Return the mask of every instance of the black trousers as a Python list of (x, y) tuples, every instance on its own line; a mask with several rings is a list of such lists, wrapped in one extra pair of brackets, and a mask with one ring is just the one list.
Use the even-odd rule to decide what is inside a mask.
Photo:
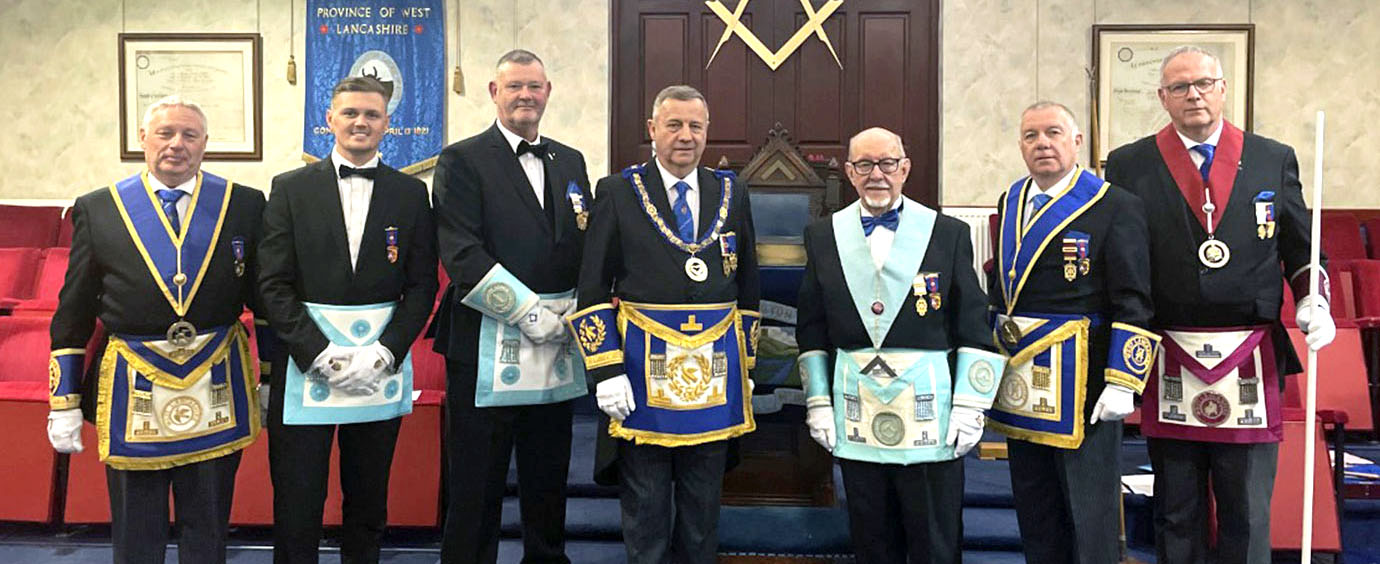
[(169, 490), (171, 486), (179, 530), (178, 553), (180, 562), (197, 564), (226, 562), (226, 543), (235, 477), (242, 454), (237, 451), (222, 457), (162, 470), (118, 470), (107, 466), (106, 470), (112, 518), (113, 561), (117, 564), (161, 564), (165, 561), (169, 532)]
[(338, 440), (340, 450), (338, 471), (342, 493), (341, 563), (378, 563), (380, 556), (380, 540), (386, 526), (389, 474), (401, 418), (374, 422), (338, 425), (282, 425), (282, 388), (275, 384), (272, 389), (269, 423), (270, 472), (274, 490), (274, 564), (315, 564), (318, 560), (332, 444)]
[(838, 459), (845, 491), (854, 551), (858, 564), (946, 564), (962, 562), (962, 501), (964, 485), (964, 466), (962, 458), (951, 461), (905, 465), (877, 463)]
[(1008, 441), (1010, 475), (1024, 553), (1028, 564), (1104, 564), (1118, 562), (1120, 555), (1120, 446), (1123, 423), (1102, 421), (1085, 428), (1084, 440), (1078, 449), (1062, 449), (1014, 439)]
[(572, 401), (543, 405), (475, 408), (476, 367), (470, 363), (448, 362), (447, 405), (447, 508), (442, 541), (442, 562), (449, 564), (493, 564), (497, 559), (502, 504), (510, 460), (516, 450), (519, 501), (525, 564), (543, 563), (570, 564), (564, 552), (565, 537), (566, 491), (572, 436)]
[(718, 537), (717, 532), (722, 484), (727, 462), (728, 441), (720, 441), (673, 448), (649, 445), (637, 445), (630, 441), (618, 441), (618, 462), (623, 536), (630, 564), (714, 564), (717, 560)]
[[(1157, 562), (1164, 564), (1195, 564), (1209, 562), (1220, 564), (1268, 564), (1271, 560), (1269, 517), (1278, 455), (1278, 443), (1234, 444), (1149, 438), (1147, 444), (1155, 476), (1154, 517), (1156, 536)], [(1216, 550), (1208, 550), (1208, 508), (1209, 482), (1216, 505), (1217, 529)]]

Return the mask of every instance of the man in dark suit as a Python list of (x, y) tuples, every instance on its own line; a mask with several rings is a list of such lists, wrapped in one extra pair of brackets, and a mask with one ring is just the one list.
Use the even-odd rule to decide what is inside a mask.
[(853, 545), (859, 563), (945, 563), (961, 561), (963, 456), (982, 437), (984, 412), (992, 403), (1005, 360), (992, 350), (985, 298), (973, 267), (969, 227), (901, 195), (910, 168), (899, 135), (874, 127), (851, 138), (846, 172), (859, 195), (858, 202), (812, 224), (804, 231), (808, 262), (800, 291), (797, 337), (811, 436), (839, 458), (847, 497)]
[(495, 79), (488, 85), (499, 116), (489, 129), (443, 150), (433, 180), (441, 259), (452, 280), (435, 318), (436, 350), (447, 357), (448, 503), (442, 543), (442, 562), (474, 564), (496, 562), (502, 502), (510, 460), (516, 450), (525, 563), (569, 563), (564, 551), (566, 485), (571, 445), (572, 399), (587, 394), (583, 366), (570, 347), (562, 316), (574, 310), (574, 293), (591, 200), (583, 154), (537, 132), (551, 87), (540, 59), (526, 50), (513, 50), (499, 58)]
[(568, 318), (594, 386), (598, 406), (610, 419), (601, 418), (596, 458), (596, 482), (620, 485), (624, 539), (630, 563), (715, 562), (720, 489), (730, 457), (729, 439), (753, 431), (748, 371), (754, 364), (760, 293), (754, 235), (747, 189), (731, 172), (698, 168), (708, 132), (708, 106), (702, 94), (688, 86), (670, 86), (656, 95), (648, 125), (656, 155), (652, 162), (631, 167), (599, 181), (579, 281), (579, 312)]
[[(1108, 156), (1107, 179), (1139, 196), (1147, 209), (1155, 307), (1154, 329), (1164, 334), (1164, 359), (1146, 389), (1143, 424), (1156, 479), (1155, 514), (1158, 561), (1169, 564), (1200, 561), (1269, 563), (1269, 511), (1282, 427), (1278, 395), (1285, 375), (1302, 371), (1290, 340), (1279, 320), (1284, 281), (1290, 282), (1297, 301), (1297, 322), (1314, 351), (1328, 344), (1336, 334), (1329, 310), (1326, 272), (1320, 271), (1319, 295), (1309, 294), (1310, 217), (1304, 203), (1293, 148), (1239, 129), (1221, 116), (1227, 86), (1219, 59), (1199, 48), (1188, 46), (1174, 50), (1163, 59), (1158, 97), (1172, 122), (1158, 133), (1117, 149)], [(1208, 483), (1215, 498), (1218, 529), (1216, 559), (1208, 555)]]
[[(235, 475), (242, 450), (259, 432), (259, 409), (246, 333), (238, 320), (246, 305), (255, 304), (255, 250), (261, 236), (263, 193), (199, 170), (208, 139), (206, 117), (196, 104), (171, 95), (148, 107), (139, 134), (148, 170), (77, 199), (73, 207), (74, 232), (68, 268), (51, 326), (49, 439), (58, 452), (81, 452), (82, 411), (96, 423), (101, 461), (106, 463), (112, 516), (111, 531), (116, 563), (163, 563), (168, 535), (170, 486), (180, 531), (179, 555), (185, 562), (223, 562)], [(84, 353), (98, 318), (103, 324), (109, 343), (83, 379)], [(260, 347), (268, 347), (266, 326), (257, 333)]]
[(1083, 137), (1070, 110), (1058, 102), (1039, 102), (1021, 113), (1020, 148), (1030, 175), (1015, 182), (998, 202), (1001, 224), (997, 265), (989, 279), (989, 296), (997, 313), (994, 331), (1009, 361), (989, 425), (1007, 435), (1014, 500), (1026, 559), (1033, 564), (1099, 564), (1119, 561), (1120, 446), (1122, 419), (1134, 411), (1133, 397), (1143, 389), (1159, 337), (1147, 329), (1151, 315), (1149, 260), (1144, 211), (1137, 198), (1076, 165)]
[(434, 222), (423, 183), (379, 162), (378, 147), (388, 124), (385, 88), (371, 77), (349, 77), (337, 83), (326, 118), (337, 141), (330, 158), (275, 177), (264, 221), (264, 240), (260, 248), (261, 292), (271, 320), (279, 325), (287, 359), (272, 386), (270, 405), (270, 466), (274, 489), (275, 562), (316, 562), (333, 437), (340, 443), (339, 472), (343, 495), (342, 561), (378, 562), (380, 538), (386, 525), (389, 472), (401, 417), (411, 409), (410, 348), (428, 318), (437, 288)]

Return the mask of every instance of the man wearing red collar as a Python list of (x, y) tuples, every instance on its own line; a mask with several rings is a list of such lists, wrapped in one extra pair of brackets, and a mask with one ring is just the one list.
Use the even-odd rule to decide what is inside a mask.
[(1143, 424), (1156, 477), (1155, 519), (1159, 563), (1198, 562), (1208, 558), (1208, 486), (1211, 482), (1218, 525), (1216, 562), (1270, 562), (1269, 510), (1282, 427), (1278, 397), (1284, 375), (1302, 370), (1279, 318), (1285, 280), (1297, 296), (1297, 322), (1315, 351), (1329, 343), (1336, 333), (1329, 311), (1326, 272), (1320, 272), (1319, 295), (1308, 294), (1310, 219), (1302, 197), (1295, 151), (1287, 145), (1239, 129), (1221, 116), (1227, 87), (1219, 59), (1196, 46), (1174, 49), (1163, 59), (1158, 96), (1172, 123), (1158, 133), (1117, 149), (1109, 155), (1105, 179), (1134, 193), (1144, 201), (1150, 233), (1155, 330), (1163, 336), (1164, 353), (1144, 392)]

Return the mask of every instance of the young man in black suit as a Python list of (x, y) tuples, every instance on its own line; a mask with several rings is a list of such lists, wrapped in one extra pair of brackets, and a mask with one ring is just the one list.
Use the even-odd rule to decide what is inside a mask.
[[(1279, 398), (1285, 375), (1303, 371), (1280, 318), (1284, 282), (1290, 283), (1297, 303), (1296, 321), (1311, 349), (1321, 349), (1335, 337), (1325, 269), (1320, 272), (1319, 295), (1309, 295), (1310, 216), (1302, 196), (1295, 153), (1290, 146), (1239, 129), (1221, 116), (1227, 87), (1219, 59), (1197, 47), (1187, 46), (1172, 50), (1162, 62), (1158, 96), (1171, 121), (1160, 132), (1114, 150), (1108, 157), (1106, 179), (1138, 195), (1147, 209), (1155, 318), (1154, 329), (1164, 335), (1164, 358), (1146, 390), (1142, 424), (1156, 478), (1155, 514), (1158, 561), (1170, 564), (1201, 561), (1265, 563), (1270, 561), (1270, 506), (1282, 427)], [(1208, 483), (1215, 499), (1218, 526), (1215, 557), (1208, 554)]]
[(424, 183), (379, 162), (378, 148), (388, 124), (386, 90), (371, 77), (349, 77), (336, 84), (327, 120), (337, 140), (331, 157), (276, 177), (264, 221), (264, 239), (260, 249), (261, 292), (271, 320), (281, 325), (287, 359), (272, 385), (270, 405), (270, 466), (274, 488), (275, 562), (316, 562), (333, 439), (338, 435), (343, 503), (342, 560), (353, 562), (378, 562), (380, 538), (387, 522), (388, 477), (402, 414), (411, 411), (410, 347), (428, 318), (437, 288), (434, 225)]
[(571, 445), (572, 399), (587, 394), (582, 363), (573, 355), (561, 316), (573, 311), (575, 288), (591, 200), (584, 159), (581, 152), (539, 134), (538, 128), (551, 88), (541, 59), (526, 50), (512, 50), (500, 58), (489, 90), (497, 110), (496, 122), (484, 132), (447, 147), (440, 156), (433, 181), (441, 260), (452, 280), (434, 320), (436, 350), (447, 357), (448, 503), (442, 543), (442, 562), (467, 564), (494, 563), (497, 555), (501, 508), (509, 463), (516, 449), (525, 563), (569, 563), (564, 551), (566, 485)]
[[(259, 433), (259, 410), (246, 334), (238, 320), (246, 305), (255, 306), (255, 248), (259, 241), (264, 200), (261, 192), (199, 170), (209, 136), (205, 115), (197, 104), (172, 95), (149, 106), (139, 132), (148, 170), (78, 198), (73, 207), (74, 232), (68, 268), (51, 325), (49, 440), (59, 453), (82, 452), (81, 430), (84, 410), (97, 426), (100, 459), (106, 464), (112, 514), (111, 531), (115, 563), (162, 564), (167, 550), (170, 487), (180, 530), (178, 554), (184, 561), (224, 563), (231, 502), (241, 452)], [(102, 323), (109, 342), (84, 378), (84, 352), (98, 318)], [(256, 333), (260, 348), (270, 348), (264, 326)]]
[(595, 388), (597, 403), (608, 419), (601, 418), (595, 464), (596, 482), (620, 485), (624, 539), (630, 563), (715, 562), (720, 491), (725, 470), (732, 457), (729, 439), (754, 431), (748, 374), (754, 363), (760, 289), (747, 187), (730, 172), (698, 167), (707, 137), (709, 114), (704, 96), (688, 85), (664, 88), (654, 100), (648, 128), (655, 147), (655, 159), (599, 180), (579, 281), (580, 312), (568, 318)]
[(997, 312), (994, 333), (1009, 362), (988, 425), (1008, 435), (1014, 500), (1026, 561), (1032, 564), (1090, 564), (1118, 561), (1121, 420), (1134, 411), (1134, 395), (1142, 390), (1159, 337), (1147, 330), (1151, 314), (1149, 260), (1144, 211), (1137, 198), (1076, 165), (1083, 138), (1071, 111), (1056, 102), (1039, 102), (1022, 111), (1019, 147), (1030, 175), (1015, 181), (997, 203), (1001, 219), (997, 265), (989, 279), (989, 296)]

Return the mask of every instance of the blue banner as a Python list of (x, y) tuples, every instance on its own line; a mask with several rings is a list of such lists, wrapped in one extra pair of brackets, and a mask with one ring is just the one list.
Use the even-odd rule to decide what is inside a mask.
[(308, 0), (306, 27), (304, 160), (327, 159), (334, 146), (334, 137), (324, 117), (330, 106), (332, 89), (339, 80), (348, 76), (369, 76), (377, 78), (391, 93), (388, 103), (390, 124), (381, 146), (381, 161), (408, 174), (431, 168), (443, 146), (445, 127), (445, 18), (442, 0)]

